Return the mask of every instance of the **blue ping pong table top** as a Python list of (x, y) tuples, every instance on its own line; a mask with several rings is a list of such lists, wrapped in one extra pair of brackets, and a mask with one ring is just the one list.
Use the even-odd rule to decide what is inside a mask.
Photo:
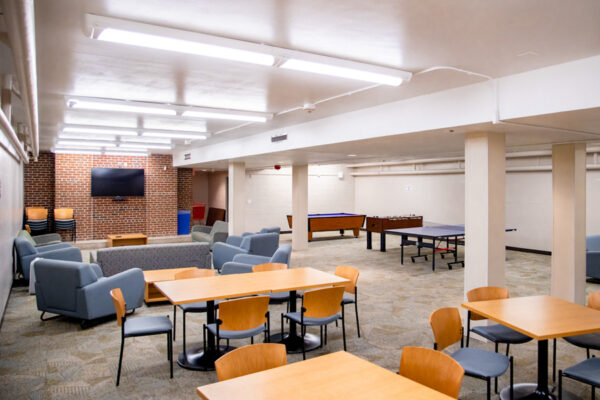
[(437, 226), (427, 226), (411, 228), (404, 228), (384, 230), (386, 234), (401, 235), (410, 235), (426, 237), (439, 237), (462, 236), (465, 234), (465, 225), (439, 225)]

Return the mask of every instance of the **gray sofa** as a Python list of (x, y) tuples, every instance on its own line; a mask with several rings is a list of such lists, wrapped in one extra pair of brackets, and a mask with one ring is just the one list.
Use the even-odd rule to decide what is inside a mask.
[(111, 276), (126, 270), (133, 268), (139, 268), (143, 270), (150, 270), (176, 268), (190, 267), (205, 268), (211, 268), (211, 257), (208, 243), (191, 242), (193, 243), (158, 244), (153, 245), (127, 246), (105, 248), (97, 250), (96, 258), (91, 260), (98, 264), (102, 271), (104, 276)]
[(192, 231), (191, 236), (193, 242), (203, 242), (208, 243), (211, 250), (212, 250), (214, 243), (221, 242), (226, 242), (228, 235), (228, 224), (223, 221), (215, 221), (214, 226), (195, 225), (192, 227)]
[(141, 269), (133, 268), (111, 277), (104, 277), (98, 265), (78, 262), (42, 259), (37, 261), (34, 266), (36, 281), (35, 285), (36, 291), (37, 309), (42, 312), (42, 320), (45, 312), (73, 317), (85, 321), (115, 314), (115, 308), (109, 293), (112, 289), (118, 288), (122, 290), (128, 310), (134, 309), (142, 305), (145, 285)]

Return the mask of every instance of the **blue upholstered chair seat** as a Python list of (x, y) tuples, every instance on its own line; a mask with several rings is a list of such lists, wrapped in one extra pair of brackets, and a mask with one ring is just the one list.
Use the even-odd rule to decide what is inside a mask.
[[(329, 317), (322, 318), (318, 318), (304, 317), (304, 325), (311, 326), (321, 325), (328, 324), (337, 320), (341, 318), (341, 314), (337, 313)], [(296, 322), (297, 323), (301, 323), (301, 312), (293, 312), (284, 314), (284, 316)]]
[(355, 296), (352, 294), (345, 292), (343, 296), (342, 303), (345, 304), (351, 304), (355, 303)]
[[(263, 325), (259, 325), (258, 327), (252, 329), (240, 331), (234, 331), (219, 329), (219, 337), (225, 339), (242, 339), (254, 336), (262, 333), (265, 329)], [(215, 322), (211, 324), (206, 324), (207, 328), (212, 334), (217, 335), (217, 326)]]
[[(180, 310), (181, 309), (185, 312), (205, 312), (207, 308), (207, 302), (203, 301), (199, 302), (198, 302), (183, 304), (179, 305)], [(217, 300), (214, 302), (216, 307), (217, 306), (221, 300)]]
[(287, 292), (282, 292), (270, 293), (268, 294), (272, 302), (284, 302), (289, 300), (290, 296), (290, 292), (286, 291)]
[(563, 372), (564, 375), (574, 378), (582, 382), (595, 386), (600, 386), (600, 358), (593, 357), (585, 360), (571, 367), (565, 369)]
[(462, 348), (450, 355), (464, 368), (466, 375), (482, 378), (493, 378), (501, 375), (509, 368), (509, 358), (501, 354), (480, 349), (469, 347), (467, 348)]
[(172, 324), (170, 320), (167, 316), (150, 316), (146, 317), (140, 317), (125, 320), (124, 333), (124, 337), (143, 336), (157, 334), (163, 334), (171, 331), (172, 327)]
[(473, 327), (471, 331), (491, 341), (500, 343), (519, 344), (528, 342), (532, 340), (532, 338), (510, 328), (500, 324), (496, 324), (494, 325)]
[(600, 333), (589, 333), (591, 334), (586, 334), (567, 337), (563, 338), (568, 342), (579, 347), (597, 350), (600, 350)]

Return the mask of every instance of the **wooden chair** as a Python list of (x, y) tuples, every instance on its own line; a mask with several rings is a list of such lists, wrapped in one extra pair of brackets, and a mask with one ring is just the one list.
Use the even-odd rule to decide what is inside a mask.
[(343, 306), (347, 304), (354, 304), (357, 326), (357, 333), (360, 338), (360, 329), (358, 312), (357, 289), (357, 282), (360, 272), (355, 268), (351, 266), (337, 266), (334, 274), (337, 276), (348, 279), (350, 282), (345, 285), (345, 291), (343, 299)]
[[(594, 333), (565, 337), (564, 340), (573, 345), (586, 349), (587, 358), (590, 359), (590, 350), (600, 350), (600, 332), (596, 332), (598, 333)], [(596, 310), (600, 310), (600, 292), (593, 292), (588, 294), (588, 302), (587, 306)], [(556, 340), (554, 343), (554, 353), (556, 353)]]
[[(281, 334), (283, 337), (283, 331), (284, 319), (292, 320), (299, 324), (304, 338), (307, 326), (320, 326), (321, 346), (327, 341), (327, 325), (341, 318), (342, 322), (343, 344), (345, 351), (346, 349), (345, 320), (344, 313), (344, 308), (342, 304), (343, 295), (345, 290), (343, 286), (306, 291), (304, 294), (302, 307), (300, 312), (296, 312), (281, 314)], [(305, 353), (304, 340), (302, 340), (303, 359), (305, 359)], [(323, 336), (323, 329), (325, 326), (325, 336)]]
[[(198, 302), (183, 304), (177, 306), (173, 305), (173, 341), (176, 341), (176, 322), (177, 308), (181, 309), (183, 313), (183, 351), (186, 352), (186, 313), (199, 313), (207, 311), (207, 305), (205, 301), (201, 302)], [(215, 271), (212, 269), (199, 269), (197, 268), (192, 270), (182, 271), (174, 275), (174, 280), (197, 278), (208, 277), (215, 276)], [(216, 301), (214, 305), (218, 304)]]
[(227, 339), (227, 347), (230, 339), (239, 339), (250, 338), (253, 345), (255, 336), (263, 332), (265, 335), (265, 342), (269, 342), (270, 332), (270, 321), (268, 308), (269, 300), (269, 296), (254, 296), (224, 301), (219, 303), (218, 316), (216, 323), (204, 324), (203, 328), (204, 350), (206, 352), (206, 336), (207, 330), (216, 336), (217, 344), (217, 351), (220, 351), (220, 339)]
[(41, 207), (26, 207), (25, 212), (26, 216), (26, 220), (25, 222), (29, 227), (31, 231), (48, 231), (48, 209)]
[(426, 348), (406, 346), (402, 350), (402, 352), (399, 369), (399, 375), (406, 377), (447, 395), (454, 398), (458, 398), (463, 378), (465, 372), (462, 366), (455, 360), (451, 357), (441, 352)]
[(465, 375), (476, 378), (485, 380), (487, 383), (487, 399), (491, 399), (491, 378), (495, 378), (505, 373), (510, 368), (510, 398), (513, 399), (513, 358), (498, 353), (480, 349), (467, 347), (463, 347), (463, 327), (459, 312), (457, 308), (442, 308), (433, 312), (430, 317), (430, 323), (435, 340), (434, 345), (434, 350), (441, 350), (460, 341), (460, 348), (449, 356), (453, 358), (465, 369)]
[(72, 241), (74, 241), (76, 237), (76, 222), (74, 218), (74, 210), (71, 208), (58, 208), (54, 210), (54, 215), (55, 229), (64, 230), (72, 230)]
[(121, 328), (121, 343), (116, 386), (119, 386), (125, 338), (129, 337), (146, 336), (161, 334), (167, 334), (167, 345), (168, 359), (170, 367), (170, 378), (173, 378), (172, 347), (171, 335), (172, 333), (172, 326), (171, 322), (167, 316), (158, 316), (140, 317), (128, 320), (126, 314), (126, 307), (121, 288), (117, 288), (110, 291), (110, 295), (114, 303), (117, 319), (117, 323)]
[(258, 344), (248, 345), (234, 350), (225, 354), (215, 361), (215, 367), (218, 380), (222, 381), (286, 365), (287, 361), (286, 347), (282, 344), (272, 343), (262, 343)]
[(287, 264), (281, 263), (263, 263), (265, 264), (260, 264), (252, 266), (252, 272), (262, 272), (280, 270), (284, 270), (288, 268)]

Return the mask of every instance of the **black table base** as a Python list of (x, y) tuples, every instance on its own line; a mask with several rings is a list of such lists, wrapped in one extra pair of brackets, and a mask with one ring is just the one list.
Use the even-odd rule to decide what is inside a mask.
[[(271, 342), (284, 344), (286, 347), (287, 353), (293, 354), (302, 353), (302, 337), (297, 335), (290, 335), (286, 332), (282, 337), (281, 333), (273, 334), (270, 338)], [(304, 337), (304, 341), (305, 351), (310, 351), (319, 348), (321, 345), (321, 341), (319, 336), (310, 333), (306, 333)]]
[(203, 347), (194, 348), (185, 352), (180, 353), (177, 362), (179, 366), (186, 369), (202, 371), (211, 371), (215, 369), (214, 362), (222, 355), (236, 348), (232, 346), (220, 346), (220, 353), (216, 352), (215, 349), (208, 349), (208, 347), (206, 352), (203, 351)]

